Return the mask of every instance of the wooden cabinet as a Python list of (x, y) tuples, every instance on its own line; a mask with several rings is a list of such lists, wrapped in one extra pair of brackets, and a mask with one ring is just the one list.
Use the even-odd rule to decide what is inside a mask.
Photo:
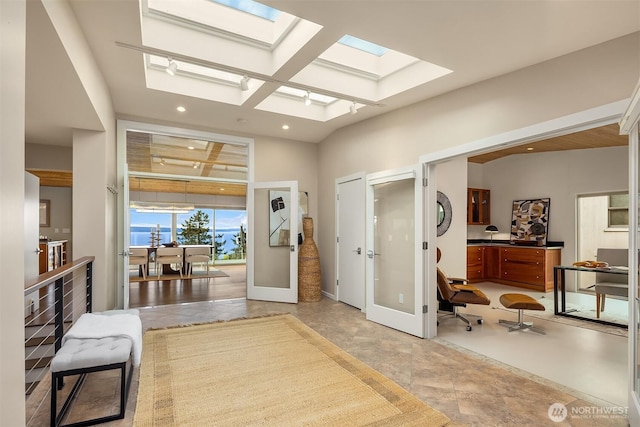
[(469, 282), (478, 281), (484, 279), (485, 275), (484, 270), (484, 246), (467, 246), (467, 273), (466, 277)]
[(40, 241), (39, 246), (40, 251), (39, 258), (39, 275), (59, 267), (67, 263), (67, 240), (62, 241)]
[(489, 280), (498, 279), (500, 278), (499, 259), (499, 247), (493, 246), (486, 246), (484, 253), (484, 267), (485, 279)]
[(473, 225), (486, 225), (490, 224), (490, 190), (485, 189), (469, 188), (468, 191), (468, 224)]
[[(559, 247), (553, 249), (533, 247), (473, 246), (467, 246), (467, 277), (469, 281), (489, 280), (498, 283), (537, 290), (543, 292), (553, 291), (553, 267), (561, 264), (561, 251)], [(482, 261), (482, 267), (477, 266)]]

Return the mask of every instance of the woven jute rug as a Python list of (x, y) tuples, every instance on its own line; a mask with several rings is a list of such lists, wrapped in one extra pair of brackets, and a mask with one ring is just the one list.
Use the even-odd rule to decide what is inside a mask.
[(145, 333), (138, 395), (134, 423), (135, 427), (150, 426), (349, 426), (361, 425), (382, 426), (444, 426), (450, 421), (446, 416), (421, 401), (393, 382), (328, 341), (291, 315), (279, 315), (268, 317), (150, 331)]

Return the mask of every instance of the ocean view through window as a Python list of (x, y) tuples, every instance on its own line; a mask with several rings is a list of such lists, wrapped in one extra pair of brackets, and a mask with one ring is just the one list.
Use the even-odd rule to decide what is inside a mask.
[(242, 234), (246, 232), (247, 214), (245, 210), (237, 210), (202, 208), (197, 208), (187, 213), (161, 213), (139, 212), (132, 208), (130, 212), (130, 246), (150, 246), (152, 231), (155, 232), (159, 226), (160, 232), (159, 244), (167, 243), (177, 240), (178, 233), (182, 230), (183, 224), (198, 211), (204, 212), (209, 218), (208, 228), (213, 241), (219, 243), (219, 249), (215, 260), (246, 260), (246, 252), (241, 249), (243, 242)]

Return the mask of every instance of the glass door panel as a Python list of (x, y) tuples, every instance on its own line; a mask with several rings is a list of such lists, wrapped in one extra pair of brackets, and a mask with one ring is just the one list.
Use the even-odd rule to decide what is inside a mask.
[(247, 233), (247, 299), (296, 303), (298, 298), (297, 277), (297, 268), (299, 209), (297, 182), (278, 182), (274, 183), (250, 183), (248, 194), (248, 211), (249, 225)]
[(374, 304), (411, 314), (415, 314), (415, 303), (414, 275), (415, 265), (413, 255), (415, 247), (414, 228), (414, 179), (377, 184), (374, 188), (374, 245), (375, 249), (374, 264), (375, 277), (374, 282)]
[(366, 269), (366, 309), (367, 319), (423, 338), (424, 332), (422, 262), (422, 204), (421, 170), (414, 168), (371, 174), (367, 178), (366, 217), (367, 250)]

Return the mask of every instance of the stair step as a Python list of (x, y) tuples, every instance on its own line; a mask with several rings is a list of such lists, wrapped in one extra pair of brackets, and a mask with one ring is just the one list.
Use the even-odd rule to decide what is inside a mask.
[(25, 347), (35, 347), (39, 345), (50, 345), (55, 343), (55, 337), (53, 336), (49, 336), (44, 338), (40, 337), (33, 337), (26, 341), (25, 343)]
[(25, 370), (27, 370), (39, 368), (44, 368), (48, 367), (50, 362), (53, 358), (50, 356), (46, 356), (38, 359), (30, 359), (25, 361)]

